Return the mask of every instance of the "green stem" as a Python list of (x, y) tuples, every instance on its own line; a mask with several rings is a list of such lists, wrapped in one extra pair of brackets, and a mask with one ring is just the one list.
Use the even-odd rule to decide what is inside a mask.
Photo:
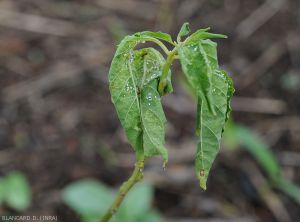
[(159, 40), (154, 38), (148, 38), (145, 40), (153, 42), (160, 46), (163, 51), (168, 55), (170, 52), (166, 46)]
[(168, 56), (164, 65), (162, 69), (162, 74), (160, 78), (159, 86), (158, 87), (158, 91), (161, 96), (165, 94), (165, 88), (167, 85), (167, 78), (169, 73), (170, 67), (177, 54), (177, 48), (174, 48), (168, 55)]
[(116, 212), (127, 194), (133, 186), (141, 180), (142, 180), (143, 176), (144, 163), (144, 159), (142, 158), (141, 160), (137, 161), (133, 172), (129, 179), (125, 182), (122, 185), (119, 190), (118, 194), (115, 199), (113, 203), (109, 209), (107, 211), (103, 217), (102, 216), (101, 222), (108, 222), (111, 218)]

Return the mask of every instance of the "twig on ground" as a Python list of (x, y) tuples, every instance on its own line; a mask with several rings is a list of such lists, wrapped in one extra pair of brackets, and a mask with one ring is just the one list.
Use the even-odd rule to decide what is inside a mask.
[(240, 74), (240, 78), (236, 79), (236, 83), (235, 84), (238, 89), (242, 89), (247, 87), (254, 83), (257, 79), (258, 79), (271, 67), (286, 53), (286, 48), (284, 42), (280, 41), (279, 41), (272, 44), (258, 57), (256, 61), (255, 61), (250, 65)]
[(27, 14), (15, 11), (4, 10), (0, 9), (0, 25), (7, 27), (27, 31), (37, 33), (58, 36), (63, 37), (75, 35), (80, 33), (80, 27), (74, 23), (68, 22), (61, 20), (49, 18), (37, 15)]
[(243, 161), (242, 164), (243, 171), (249, 176), (258, 193), (262, 199), (268, 207), (277, 220), (278, 221), (282, 221), (289, 222), (292, 220), (291, 219), (287, 210), (280, 199), (277, 194), (273, 192), (268, 182), (254, 163), (249, 161)]
[(296, 68), (299, 68), (300, 66), (300, 42), (299, 33), (293, 32), (292, 32), (288, 34), (286, 39), (286, 43), (292, 65)]
[(129, 16), (135, 17), (140, 19), (151, 20), (155, 18), (156, 12), (156, 6), (155, 4), (150, 2), (151, 1), (144, 1), (126, 0), (122, 0), (122, 1), (121, 5), (119, 1), (104, 0), (100, 0), (102, 1), (96, 1), (96, 4), (108, 10), (114, 10), (112, 11), (123, 13)]
[(199, 11), (200, 7), (202, 6), (205, 1), (206, 0), (183, 0), (185, 1), (180, 1), (180, 4), (178, 8), (178, 14), (177, 12), (178, 17), (178, 21), (180, 22), (184, 22), (186, 21), (192, 16)]
[(279, 155), (278, 156), (281, 163), (282, 164), (285, 166), (296, 167), (300, 167), (300, 154), (296, 152), (284, 151), (279, 153), (281, 154)]
[(286, 111), (287, 105), (284, 101), (275, 99), (267, 98), (259, 98), (241, 97), (237, 97), (237, 96), (233, 98), (232, 102), (232, 106), (234, 111), (251, 112), (257, 113), (272, 114), (282, 114)]
[(245, 39), (252, 35), (253, 33), (263, 25), (279, 11), (280, 11), (286, 2), (285, 0), (267, 0), (264, 4), (257, 9), (249, 16), (238, 25), (236, 29), (237, 36)]

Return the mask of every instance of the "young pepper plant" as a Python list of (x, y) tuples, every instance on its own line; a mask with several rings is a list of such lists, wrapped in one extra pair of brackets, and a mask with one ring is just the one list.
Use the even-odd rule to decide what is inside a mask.
[[(225, 35), (209, 33), (209, 28), (199, 30), (188, 36), (190, 32), (189, 26), (186, 22), (181, 28), (176, 41), (173, 41), (170, 35), (165, 33), (145, 31), (125, 37), (119, 45), (112, 61), (109, 73), (109, 84), (112, 100), (128, 140), (136, 153), (136, 163), (132, 176), (121, 187), (115, 200), (100, 222), (108, 222), (120, 205), (129, 190), (142, 179), (145, 159), (159, 154), (166, 164), (168, 160), (168, 154), (165, 146), (165, 129), (166, 119), (161, 102), (161, 97), (173, 91), (171, 83), (171, 72), (170, 68), (174, 59), (179, 59), (184, 73), (189, 83), (195, 91), (198, 99), (197, 112), (196, 134), (198, 138), (197, 150), (195, 159), (195, 171), (200, 183), (200, 187), (205, 190), (208, 175), (213, 162), (219, 150), (221, 137), (225, 123), (229, 116), (230, 110), (230, 100), (233, 94), (234, 90), (232, 81), (225, 71), (219, 69), (217, 55), (217, 44), (209, 39), (214, 38), (226, 38)], [(160, 52), (153, 48), (134, 49), (137, 45), (147, 41), (156, 43), (166, 55), (166, 60)], [(174, 47), (171, 51), (163, 44), (161, 39)]]

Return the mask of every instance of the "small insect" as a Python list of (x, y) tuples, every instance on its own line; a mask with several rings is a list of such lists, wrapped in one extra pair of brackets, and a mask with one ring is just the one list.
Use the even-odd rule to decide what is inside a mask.
[(203, 177), (205, 176), (205, 172), (204, 169), (201, 169), (200, 172), (200, 176)]

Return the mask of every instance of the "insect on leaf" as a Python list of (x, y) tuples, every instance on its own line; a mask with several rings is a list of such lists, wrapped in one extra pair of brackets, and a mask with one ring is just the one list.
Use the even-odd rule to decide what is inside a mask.
[(162, 107), (159, 94), (157, 90), (158, 83), (164, 61), (163, 56), (156, 50), (152, 48), (146, 48), (139, 50), (134, 50), (134, 46), (143, 38), (138, 39), (141, 36), (127, 36), (121, 43), (112, 62), (109, 77), (110, 90), (113, 102), (116, 108), (118, 116), (125, 131), (126, 136), (136, 153), (138, 158), (142, 156), (149, 157), (155, 155), (161, 155), (166, 162), (167, 160), (167, 152), (164, 147), (165, 127), (166, 119)]

